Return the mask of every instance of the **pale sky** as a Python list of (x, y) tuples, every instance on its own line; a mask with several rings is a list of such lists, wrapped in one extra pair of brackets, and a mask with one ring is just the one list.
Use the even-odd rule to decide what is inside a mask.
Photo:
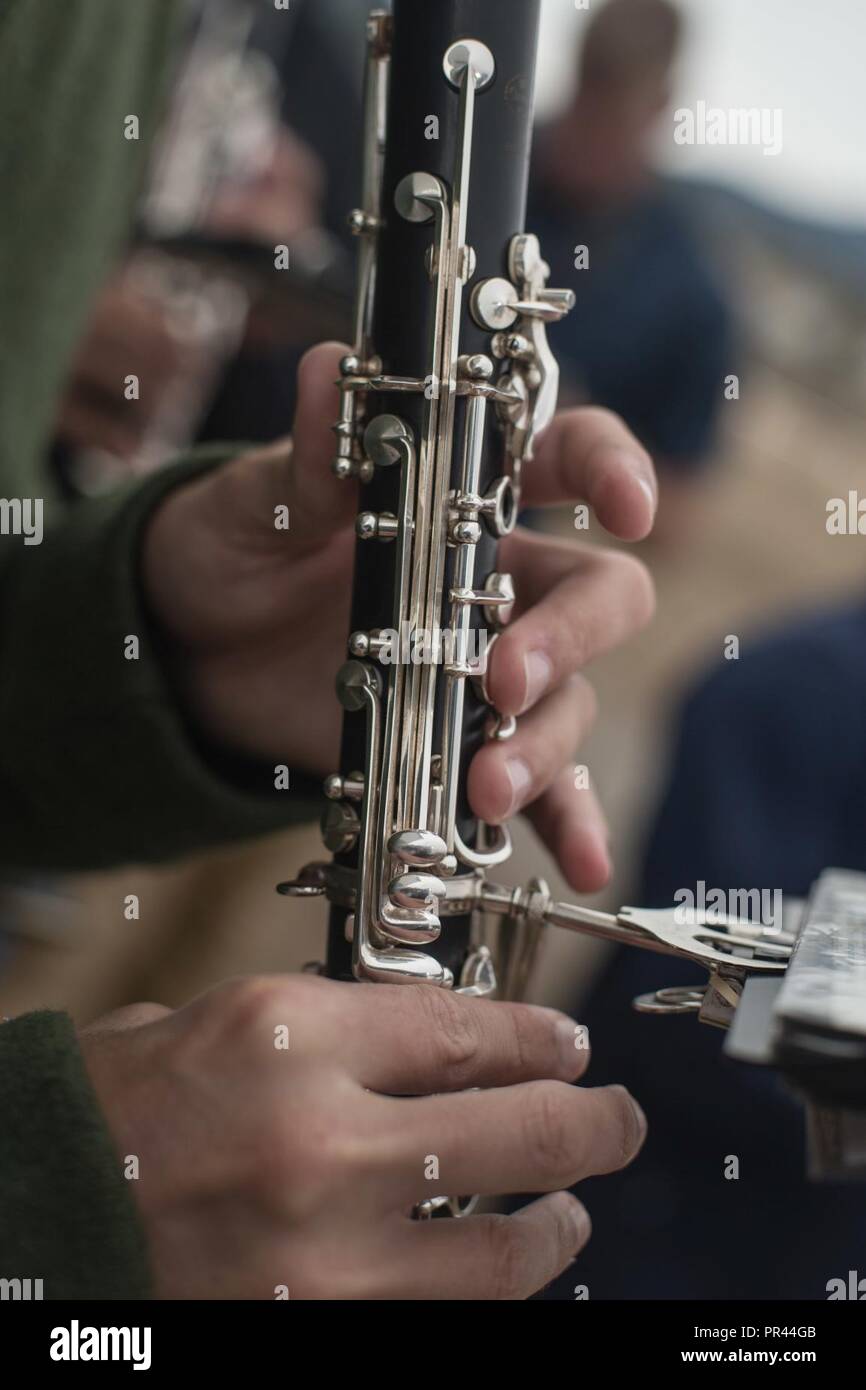
[[(737, 186), (773, 205), (813, 219), (866, 225), (866, 0), (678, 0), (689, 23), (689, 34), (673, 106), (695, 108), (700, 100), (712, 107), (781, 109), (783, 145), (781, 154), (769, 158), (754, 146), (678, 146), (673, 142), (673, 109), (665, 124), (659, 146), (660, 161), (674, 174), (705, 176)], [(573, 56), (588, 15), (571, 0), (544, 0), (540, 64), (536, 94), (539, 114), (549, 113), (560, 102), (573, 70)]]

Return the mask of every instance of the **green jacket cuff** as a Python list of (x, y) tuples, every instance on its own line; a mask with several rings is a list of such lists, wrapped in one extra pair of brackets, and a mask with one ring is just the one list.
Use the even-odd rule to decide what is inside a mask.
[(0, 1280), (21, 1281), (23, 1296), (27, 1279), (31, 1299), (142, 1299), (149, 1295), (150, 1282), (145, 1241), (134, 1199), (93, 1092), (69, 1016), (39, 1011), (0, 1025)]

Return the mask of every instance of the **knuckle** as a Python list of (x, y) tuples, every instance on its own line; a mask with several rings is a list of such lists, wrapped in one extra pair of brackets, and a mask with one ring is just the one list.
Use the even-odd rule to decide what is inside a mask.
[(507, 1014), (509, 1025), (506, 1034), (512, 1055), (514, 1070), (519, 1074), (528, 1071), (543, 1049), (542, 1036), (543, 1026), (531, 1006), (515, 1005), (508, 1007)]
[(487, 1228), (488, 1256), (491, 1273), (489, 1285), (493, 1299), (499, 1301), (512, 1301), (524, 1299), (527, 1295), (527, 1271), (531, 1268), (532, 1244), (530, 1233), (526, 1226), (510, 1217), (497, 1215), (491, 1217)]
[(575, 1150), (570, 1122), (570, 1110), (574, 1094), (571, 1087), (565, 1083), (554, 1081), (543, 1081), (532, 1087), (531, 1096), (526, 1115), (526, 1140), (531, 1162), (537, 1174), (539, 1185), (548, 1188), (567, 1187), (574, 1177), (575, 1167)]
[(269, 1204), (274, 1205), (292, 1221), (302, 1221), (325, 1208), (354, 1186), (361, 1176), (365, 1161), (365, 1147), (360, 1135), (353, 1095), (343, 1090), (336, 1080), (323, 1075), (292, 1106), (273, 1110), (261, 1126), (258, 1161), (253, 1166), (259, 1192)]
[(435, 1069), (448, 1077), (453, 1089), (461, 1089), (468, 1084), (476, 1072), (482, 1048), (483, 1032), (482, 1010), (477, 1007), (465, 1007), (465, 1002), (448, 992), (422, 985), (418, 986), (422, 1020), (424, 1024), (430, 1056)]
[(238, 977), (210, 993), (203, 1001), (207, 1025), (199, 1040), (248, 1059), (252, 1051), (259, 1057), (270, 1056), (275, 1046), (275, 1028), (288, 1029), (289, 1045), (293, 1053), (315, 1054), (321, 1050), (327, 1031), (323, 1026), (323, 1011), (327, 1005), (328, 983), (309, 976), (261, 976)]
[(213, 996), (213, 1000), (229, 1028), (243, 1031), (259, 1023), (264, 1012), (272, 1009), (277, 1001), (280, 988), (274, 978), (266, 976), (250, 976), (231, 981)]
[(261, 975), (240, 978), (230, 982), (218, 993), (221, 1007), (231, 1025), (242, 1030), (260, 1026), (263, 1019), (269, 1021), (278, 1015), (282, 1017), (308, 1008), (313, 1002), (313, 996), (318, 994), (323, 983), (309, 976), (292, 977)]

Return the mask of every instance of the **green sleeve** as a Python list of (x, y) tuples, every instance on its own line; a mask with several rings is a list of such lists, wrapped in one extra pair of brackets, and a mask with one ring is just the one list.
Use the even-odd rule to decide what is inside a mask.
[(0, 1024), (0, 1280), (41, 1280), (44, 1299), (138, 1299), (147, 1297), (150, 1283), (144, 1237), (140, 1228), (131, 1183), (124, 1177), (121, 1156), (116, 1153), (93, 1092), (69, 1016), (41, 1011)]
[[(176, 0), (1, 0), (0, 5), (0, 199), (3, 209), (0, 267), (0, 496), (49, 498), (51, 489), (46, 460), (59, 398), (75, 346), (79, 342), (97, 294), (121, 254), (129, 233), (150, 149), (164, 112), (164, 95), (178, 41), (183, 8)], [(137, 139), (127, 139), (129, 116), (138, 121)]]
[[(15, 869), (95, 869), (127, 862), (155, 862), (226, 841), (261, 835), (316, 814), (320, 782), (295, 771), (285, 758), (270, 764), (231, 765), (200, 745), (186, 720), (149, 624), (138, 580), (139, 537), (148, 516), (166, 492), (211, 467), (224, 455), (224, 447), (201, 450), (189, 459), (106, 498), (81, 503), (36, 546), (23, 546), (19, 538), (2, 538), (0, 586), (0, 798), (7, 812), (0, 844), (0, 866)], [(289, 790), (276, 789), (275, 763), (289, 765)], [(138, 638), (138, 659), (126, 659), (128, 637)]]

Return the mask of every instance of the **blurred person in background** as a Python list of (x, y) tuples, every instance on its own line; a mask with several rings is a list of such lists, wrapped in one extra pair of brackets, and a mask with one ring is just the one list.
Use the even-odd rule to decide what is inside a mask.
[[(128, 472), (150, 472), (196, 440), (239, 438), (262, 442), (289, 431), (295, 408), (294, 379), (303, 351), (315, 341), (342, 335), (349, 318), (350, 260), (323, 224), (326, 183), (323, 159), (287, 125), (287, 91), (294, 90), (299, 48), (321, 84), (328, 42), (316, 28), (307, 35), (309, 6), (298, 4), (288, 14), (249, 0), (196, 0), (188, 6), (183, 59), (175, 63), (171, 98), (156, 142), (129, 252), (103, 288), (73, 362), (56, 421), (55, 467), (70, 493), (97, 491)], [(117, 391), (117, 362), (121, 358), (128, 377), (147, 383), (137, 393)], [(320, 86), (317, 110), (325, 110), (324, 88)]]
[(564, 399), (588, 399), (621, 413), (657, 460), (661, 492), (657, 538), (674, 538), (696, 523), (697, 479), (712, 457), (726, 374), (734, 371), (731, 321), (724, 295), (689, 223), (687, 196), (653, 170), (651, 147), (670, 102), (673, 70), (682, 40), (681, 12), (667, 0), (610, 0), (593, 10), (580, 56), (577, 87), (565, 111), (536, 137), (527, 225), (538, 234), (555, 282), (576, 286), (577, 308), (548, 332), (561, 369)]
[(302, 342), (292, 340), (286, 313), (275, 314), (262, 304), (241, 349), (228, 361), (205, 419), (200, 424), (198, 438), (217, 440), (227, 437), (263, 441), (289, 430), (293, 408), (292, 383), (301, 347), (328, 337), (346, 338), (351, 334), (351, 297), (357, 244), (348, 229), (348, 214), (358, 197), (358, 176), (362, 155), (362, 86), (365, 52), (365, 21), (372, 6), (369, 0), (297, 0), (291, 7), (292, 26), (287, 42), (284, 15), (265, 5), (259, 9), (250, 37), (251, 48), (271, 61), (277, 82), (277, 106), (283, 131), (289, 131), (324, 176), (318, 186), (314, 229), (291, 240), (294, 263), (307, 273), (308, 289), (296, 278), (289, 320)]
[[(637, 1172), (605, 1186), (589, 1183), (597, 1226), (611, 1238), (588, 1251), (580, 1271), (594, 1298), (823, 1298), (827, 1273), (858, 1267), (866, 1235), (866, 1215), (856, 1189), (806, 1180), (804, 1109), (774, 1076), (724, 1058), (716, 1031), (682, 1018), (649, 1018), (630, 1009), (632, 1000), (659, 987), (696, 984), (695, 967), (622, 949), (613, 956), (582, 1010), (599, 1053), (598, 1074), (623, 1076), (647, 1102), (655, 1124)], [(689, 233), (680, 197), (649, 171), (647, 140), (667, 104), (670, 69), (681, 34), (677, 13), (665, 0), (611, 0), (590, 26), (582, 59), (580, 88), (570, 109), (541, 139), (535, 222), (544, 233), (545, 254), (563, 273), (577, 243), (588, 244), (590, 259), (575, 313), (550, 332), (561, 360), (596, 398), (623, 411), (641, 437), (657, 449), (662, 479), (661, 530), (694, 525), (689, 484), (710, 454), (725, 374), (733, 370), (729, 316)], [(857, 602), (802, 620), (751, 646), (704, 677), (682, 704), (666, 789), (650, 825), (633, 901), (666, 908), (682, 888), (748, 886), (802, 898), (827, 865), (866, 870), (866, 728), (862, 716), (866, 679), (866, 610)], [(726, 1159), (733, 1154), (740, 1162), (739, 1180), (725, 1179)], [(550, 1296), (564, 1296), (562, 1280)]]

